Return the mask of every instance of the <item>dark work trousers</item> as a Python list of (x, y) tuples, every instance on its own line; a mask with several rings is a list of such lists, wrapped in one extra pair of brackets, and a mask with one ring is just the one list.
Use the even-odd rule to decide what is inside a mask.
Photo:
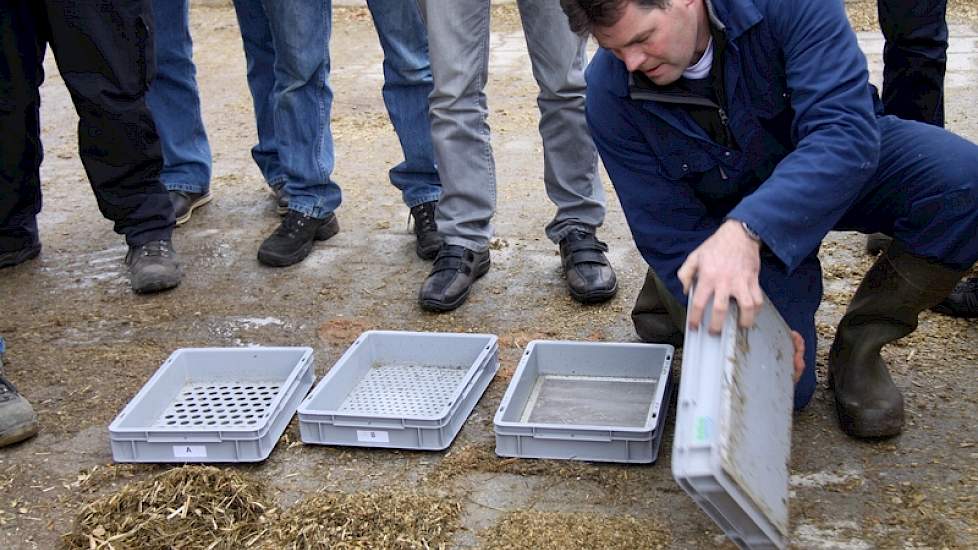
[(44, 77), (42, 64), (46, 47), (49, 43), (80, 119), (78, 127), (79, 153), (103, 216), (113, 221), (115, 231), (124, 235), (129, 246), (138, 246), (154, 240), (170, 239), (175, 220), (167, 192), (159, 180), (162, 158), (158, 135), (144, 97), (154, 69), (151, 10), (149, 0), (0, 0), (0, 252), (14, 251), (37, 242), (36, 217), (42, 206), (39, 172), (42, 156), (39, 116), (40, 100), (39, 89)]
[(944, 127), (944, 79), (946, 67), (946, 52), (948, 45), (948, 31), (945, 18), (947, 0), (878, 0), (878, 15), (885, 42), (883, 55), (884, 67), (882, 96), (885, 112), (907, 120), (913, 120)]

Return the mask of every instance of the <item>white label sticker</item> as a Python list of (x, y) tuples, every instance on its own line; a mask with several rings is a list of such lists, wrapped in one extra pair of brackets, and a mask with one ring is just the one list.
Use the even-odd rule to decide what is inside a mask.
[(173, 448), (173, 453), (175, 458), (207, 458), (207, 451), (206, 446), (200, 445), (175, 445)]
[(389, 434), (385, 431), (367, 431), (357, 430), (357, 441), (362, 442), (389, 443)]

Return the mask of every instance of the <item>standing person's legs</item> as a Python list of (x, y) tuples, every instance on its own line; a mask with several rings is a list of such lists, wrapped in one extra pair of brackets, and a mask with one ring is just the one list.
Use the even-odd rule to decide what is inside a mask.
[(403, 0), (367, 0), (384, 53), (384, 79), (383, 96), (388, 113), (398, 137), (405, 160), (390, 170), (390, 178), (393, 185), (401, 191), (404, 202), (411, 210), (417, 238), (417, 254), (424, 259), (433, 259), (441, 245), (434, 218), (435, 206), (441, 194), (441, 187), (435, 163), (428, 112), (428, 98), (432, 88), (431, 68), (428, 56), (427, 34), (417, 3)]
[(39, 112), (40, 102), (39, 88), (44, 77), (42, 64), (45, 48), (47, 29), (43, 8), (33, 1), (19, 0), (0, 4), (0, 135), (4, 136), (0, 152), (0, 268), (16, 265), (38, 255), (41, 247), (37, 232), (36, 215), (40, 212), (42, 203), (39, 170), (43, 154), (40, 136)]
[(334, 211), (341, 203), (341, 190), (331, 179), (334, 163), (334, 151), (330, 123), (332, 92), (328, 84), (330, 67), (329, 46), (331, 23), (331, 0), (305, 0), (290, 2), (264, 0), (263, 4), (268, 20), (275, 56), (273, 71), (275, 79), (273, 116), (278, 156), (285, 173), (284, 191), (289, 197), (288, 211), (281, 225), (259, 246), (258, 259), (264, 264), (276, 267), (291, 265), (304, 259), (312, 249), (313, 242), (325, 240), (336, 234), (339, 229)]
[(274, 71), (275, 53), (269, 21), (262, 0), (234, 0), (234, 5), (241, 35), (247, 64), (247, 81), (253, 101), (258, 137), (258, 142), (252, 149), (251, 153), (266, 182), (277, 196), (279, 214), (285, 214), (288, 209), (288, 198), (282, 190), (286, 180), (284, 169), (279, 158), (275, 132), (274, 111), (274, 96), (275, 78)]
[(103, 215), (115, 222), (115, 230), (124, 235), (130, 248), (126, 259), (134, 292), (147, 293), (173, 288), (181, 282), (182, 273), (170, 240), (174, 226), (173, 208), (166, 190), (159, 180), (163, 160), (156, 128), (144, 98), (155, 69), (152, 27), (153, 20), (149, 0), (116, 0), (95, 3), (64, 0), (46, 0), (52, 49), (79, 116), (79, 141), (80, 155)]
[(535, 78), (540, 88), (537, 102), (541, 113), (539, 128), (544, 144), (544, 181), (548, 195), (557, 207), (555, 218), (546, 228), (547, 235), (556, 244), (560, 244), (563, 265), (571, 295), (584, 303), (600, 302), (611, 298), (617, 292), (617, 278), (605, 255), (608, 247), (595, 238), (596, 229), (604, 222), (605, 210), (604, 191), (598, 175), (598, 156), (585, 120), (584, 99), (586, 86), (583, 72), (586, 65), (586, 39), (573, 33), (557, 0), (520, 0), (518, 4)]
[(894, 235), (894, 242), (867, 272), (839, 325), (829, 356), (829, 366), (840, 424), (845, 432), (857, 437), (883, 437), (898, 434), (903, 426), (903, 399), (880, 355), (883, 346), (916, 330), (919, 313), (942, 300), (978, 257), (978, 208), (978, 146), (940, 128), (893, 117), (884, 117), (880, 119), (881, 141), (879, 167), (859, 198), (837, 226), (841, 229), (854, 229), (866, 232), (881, 231)]
[(880, 26), (886, 40), (883, 54), (884, 68), (882, 96), (885, 112), (907, 120), (913, 120), (944, 127), (944, 79), (946, 67), (948, 40), (948, 31), (945, 17), (947, 0), (878, 0), (878, 11)]
[(488, 75), (491, 6), (489, 0), (419, 0), (427, 28), (434, 85), (430, 98), (430, 110), (432, 137), (443, 191), (436, 213), (437, 226), (444, 240), (432, 271), (422, 286), (419, 297), (422, 307), (438, 311), (452, 310), (464, 302), (474, 281), (489, 270), (488, 244), (492, 233), (491, 221), (496, 201), (495, 169), (487, 120), (488, 111), (484, 89)]
[(155, 44), (157, 71), (146, 98), (159, 134), (163, 153), (164, 165), (160, 179), (170, 193), (178, 226), (189, 220), (193, 210), (209, 201), (212, 155), (202, 120), (195, 68), (192, 58), (192, 40), (189, 28), (189, 0), (151, 0), (155, 24)]

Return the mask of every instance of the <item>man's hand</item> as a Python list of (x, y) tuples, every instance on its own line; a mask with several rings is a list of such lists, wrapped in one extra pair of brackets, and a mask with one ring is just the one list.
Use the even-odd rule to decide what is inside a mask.
[(713, 295), (713, 308), (709, 331), (715, 335), (721, 331), (727, 312), (730, 298), (735, 298), (740, 312), (739, 325), (745, 329), (753, 326), (755, 317), (763, 302), (763, 295), (759, 283), (760, 259), (760, 243), (749, 237), (738, 220), (727, 220), (702, 244), (692, 252), (678, 271), (678, 276), (687, 295), (695, 277), (697, 283), (695, 293), (690, 298), (692, 305), (689, 318), (689, 325), (695, 329), (699, 328), (709, 297)]
[(800, 379), (804, 371), (805, 365), (804, 359), (805, 343), (801, 334), (796, 331), (791, 331), (791, 337), (795, 352), (793, 357), (794, 371), (794, 382), (797, 383)]

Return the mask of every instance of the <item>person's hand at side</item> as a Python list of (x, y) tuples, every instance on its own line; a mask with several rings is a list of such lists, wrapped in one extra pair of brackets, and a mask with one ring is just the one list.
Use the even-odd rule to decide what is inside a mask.
[(759, 282), (760, 260), (760, 242), (749, 236), (739, 221), (730, 219), (724, 222), (715, 233), (692, 252), (678, 271), (678, 277), (683, 285), (684, 292), (688, 294), (694, 280), (696, 284), (694, 295), (690, 296), (691, 308), (688, 321), (692, 328), (699, 329), (704, 311), (712, 295), (713, 307), (709, 331), (717, 335), (721, 330), (728, 311), (730, 299), (736, 300), (740, 312), (739, 325), (744, 328), (752, 328), (757, 313), (763, 303), (763, 295)]

